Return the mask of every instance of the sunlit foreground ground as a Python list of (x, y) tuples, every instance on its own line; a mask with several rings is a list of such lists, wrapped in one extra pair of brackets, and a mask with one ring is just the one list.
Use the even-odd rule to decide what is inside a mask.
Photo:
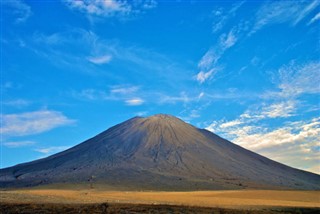
[(203, 207), (238, 209), (259, 209), (271, 207), (284, 208), (313, 208), (313, 211), (320, 212), (320, 191), (287, 191), (265, 190), (248, 190), (226, 191), (205, 191), (183, 192), (144, 192), (132, 191), (128, 192), (122, 191), (100, 191), (96, 189), (90, 190), (66, 190), (44, 189), (27, 189), (21, 190), (0, 191), (1, 204), (16, 204), (20, 203), (31, 204), (100, 204), (104, 203), (109, 204), (124, 204), (165, 205), (177, 205)]

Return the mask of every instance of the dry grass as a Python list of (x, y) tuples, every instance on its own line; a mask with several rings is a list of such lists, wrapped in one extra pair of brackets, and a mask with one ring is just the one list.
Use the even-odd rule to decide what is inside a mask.
[(320, 191), (288, 191), (266, 190), (248, 190), (226, 191), (205, 191), (183, 192), (144, 192), (132, 191), (128, 192), (122, 191), (101, 191), (92, 189), (90, 190), (74, 190), (40, 189), (25, 189), (23, 190), (0, 191), (0, 198), (2, 203), (50, 203), (79, 204), (110, 203), (139, 204), (149, 204), (154, 205), (158, 204), (190, 206), (209, 207), (232, 208), (242, 208), (273, 207), (292, 207), (315, 208), (320, 209)]

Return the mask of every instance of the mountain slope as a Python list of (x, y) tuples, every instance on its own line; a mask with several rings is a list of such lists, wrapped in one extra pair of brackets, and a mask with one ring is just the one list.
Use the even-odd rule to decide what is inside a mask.
[(108, 185), (117, 188), (180, 190), (211, 189), (267, 188), (320, 189), (320, 176), (315, 174), (292, 168), (266, 158), (234, 144), (204, 129), (198, 129), (172, 116), (159, 114), (146, 118), (136, 117), (117, 125), (82, 143), (65, 151), (46, 158), (0, 170), (0, 187), (29, 186), (42, 184), (61, 183), (95, 183)]

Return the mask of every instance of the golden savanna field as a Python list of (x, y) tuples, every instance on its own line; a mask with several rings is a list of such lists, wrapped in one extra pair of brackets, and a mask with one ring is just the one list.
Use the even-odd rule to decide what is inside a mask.
[[(261, 190), (241, 190), (219, 191), (198, 191), (186, 192), (146, 191), (142, 192), (138, 191), (100, 191), (95, 189), (79, 190), (55, 189), (23, 189), (15, 190), (1, 191), (1, 204), (9, 211), (12, 204), (16, 211), (19, 207), (18, 204), (32, 207), (33, 212), (37, 212), (36, 205), (41, 205), (43, 210), (38, 213), (45, 212), (46, 206), (50, 205), (53, 206), (58, 205), (61, 210), (64, 204), (67, 207), (81, 210), (78, 206), (85, 206), (89, 207), (93, 205), (104, 204), (110, 208), (109, 212), (112, 213), (112, 206), (126, 205), (132, 208), (134, 214), (134, 208), (140, 209), (144, 205), (144, 211), (149, 209), (155, 211), (158, 207), (170, 205), (166, 208), (175, 210), (175, 206), (179, 207), (184, 210), (179, 210), (176, 212), (188, 212), (188, 208), (190, 212), (209, 213), (215, 211), (223, 213), (222, 210), (226, 213), (230, 213), (239, 211), (257, 213), (261, 212), (266, 213), (278, 212), (282, 213), (297, 213), (302, 209), (317, 213), (320, 208), (320, 191), (295, 191)], [(54, 212), (52, 206), (49, 212)], [(165, 213), (169, 210), (162, 210)], [(22, 207), (24, 211), (28, 209)], [(295, 210), (297, 206), (300, 210)]]

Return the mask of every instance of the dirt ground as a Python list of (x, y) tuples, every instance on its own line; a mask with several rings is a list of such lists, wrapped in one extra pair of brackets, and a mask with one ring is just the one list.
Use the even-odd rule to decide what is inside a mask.
[[(272, 213), (271, 209), (278, 209), (289, 211), (281, 213), (320, 213), (320, 191), (289, 191), (267, 190), (248, 190), (226, 191), (205, 191), (183, 192), (144, 192), (132, 191), (128, 192), (124, 191), (100, 191), (95, 189), (79, 190), (35, 189), (26, 189), (22, 190), (14, 190), (0, 191), (1, 208), (2, 213), (11, 213), (10, 210), (19, 206), (24, 210), (29, 210), (26, 208), (35, 209), (40, 206), (55, 209), (69, 206), (70, 214), (73, 208), (78, 207), (78, 214), (80, 209), (85, 210), (83, 206), (88, 207), (94, 207), (99, 210), (103, 209), (103, 203), (108, 207), (111, 214), (111, 207), (115, 207), (118, 209), (121, 204), (126, 207), (141, 209), (148, 213), (166, 213), (168, 207), (175, 208), (171, 213), (232, 213), (232, 210), (247, 210), (243, 213), (251, 213), (250, 210), (255, 210), (255, 213)], [(148, 207), (153, 209), (157, 208), (159, 211), (148, 211)], [(124, 213), (136, 213), (132, 209), (131, 212)], [(92, 209), (90, 212), (95, 213)], [(165, 211), (161, 212), (162, 208)]]

